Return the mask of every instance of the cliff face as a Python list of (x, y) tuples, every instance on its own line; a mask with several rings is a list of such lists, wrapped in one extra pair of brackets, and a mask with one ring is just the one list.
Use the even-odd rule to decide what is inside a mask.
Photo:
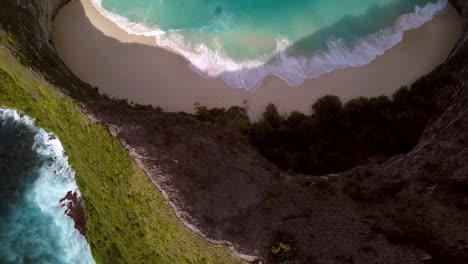
[(466, 27), (466, 23), (468, 19), (465, 15), (468, 11), (468, 4), (463, 0), (449, 0), (449, 1), (457, 10), (462, 16), (463, 19), (465, 24), (465, 29)]
[[(50, 39), (53, 18), (59, 8), (70, 0), (1, 0), (0, 5), (0, 42), (10, 47), (21, 60), (71, 96), (95, 118), (109, 126), (111, 130), (132, 152), (153, 181), (163, 190), (181, 218), (212, 239), (232, 241), (239, 250), (267, 258), (279, 241), (290, 245), (298, 263), (367, 263), (371, 261), (383, 263), (419, 263), (423, 258), (438, 263), (467, 263), (468, 226), (466, 222), (468, 203), (468, 35), (468, 2), (464, 0), (451, 0), (463, 18), (465, 33), (449, 59), (441, 68), (432, 74), (440, 88), (436, 100), (442, 112), (426, 129), (417, 147), (408, 154), (394, 157), (384, 163), (355, 169), (348, 172), (319, 179), (306, 177), (304, 181), (280, 171), (266, 161), (261, 160), (236, 140), (236, 131), (230, 128), (216, 129), (194, 123), (184, 116), (130, 108), (125, 103), (112, 101), (99, 97), (95, 89), (76, 78), (59, 58)], [(442, 72), (450, 78), (437, 78)], [(10, 42), (7, 36), (11, 37), (16, 41)]]
[(464, 33), (462, 37), (454, 51), (455, 53), (458, 49), (458, 48), (462, 47), (466, 45), (468, 41), (468, 4), (466, 1), (462, 0), (449, 0), (449, 1), (457, 10), (461, 15), (462, 17), (462, 21), (464, 28)]
[[(81, 81), (71, 73), (58, 56), (50, 39), (50, 35), (52, 30), (52, 20), (60, 8), (70, 0), (31, 0), (21, 1), (7, 0), (0, 3), (0, 30), (3, 43), (7, 44), (25, 64), (30, 66), (52, 83), (63, 88), (64, 93), (70, 95), (77, 101), (88, 101), (98, 97), (97, 91)], [(8, 41), (7, 35), (11, 37), (14, 41)]]

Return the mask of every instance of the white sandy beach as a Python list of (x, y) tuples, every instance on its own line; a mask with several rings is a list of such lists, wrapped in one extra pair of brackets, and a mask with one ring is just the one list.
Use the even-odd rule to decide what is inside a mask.
[(125, 98), (136, 103), (160, 106), (166, 111), (177, 112), (181, 111), (192, 112), (195, 102), (211, 107), (227, 107), (246, 104), (252, 117), (258, 117), (268, 103), (275, 103), (282, 112), (298, 111), (309, 112), (312, 104), (320, 97), (330, 94), (337, 95), (345, 101), (360, 96), (390, 95), (400, 87), (411, 83), (421, 76), (428, 73), (445, 60), (461, 33), (461, 21), (455, 10), (451, 7), (420, 28), (405, 32), (404, 38), (402, 42), (366, 66), (339, 70), (305, 82), (297, 87), (288, 86), (285, 82), (275, 77), (267, 78), (259, 89), (252, 91), (230, 88), (222, 80), (205, 78), (190, 70), (187, 62), (183, 57), (156, 46), (153, 37), (130, 35), (98, 12), (89, 0), (80, 0), (71, 2), (59, 12), (54, 22), (53, 39), (59, 54), (75, 74), (83, 80), (99, 88), (101, 92), (114, 97)]

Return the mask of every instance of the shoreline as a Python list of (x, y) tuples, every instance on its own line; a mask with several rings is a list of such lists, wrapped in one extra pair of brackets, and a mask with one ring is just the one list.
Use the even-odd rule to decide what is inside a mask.
[(461, 34), (461, 19), (452, 6), (429, 22), (418, 28), (404, 32), (403, 41), (377, 58), (371, 63), (361, 67), (341, 69), (304, 82), (295, 88), (274, 76), (270, 76), (264, 80), (261, 87), (253, 91), (231, 88), (223, 80), (205, 78), (191, 70), (186, 59), (170, 51), (156, 46), (154, 38), (129, 34), (101, 14), (89, 0), (73, 1), (60, 10), (54, 21), (53, 40), (59, 54), (67, 65), (80, 79), (98, 87), (100, 92), (115, 97), (141, 104), (151, 104), (171, 112), (192, 112), (195, 103), (211, 107), (228, 107), (238, 105), (248, 108), (250, 117), (257, 118), (263, 113), (266, 104), (274, 103), (282, 113), (294, 111), (309, 112), (310, 107), (317, 99), (328, 94), (337, 95), (344, 101), (360, 96), (390, 95), (400, 87), (409, 84), (429, 72), (446, 59)]
[[(160, 252), (165, 252), (164, 258), (170, 263), (179, 263), (188, 259), (213, 261), (218, 259), (224, 263), (244, 263), (234, 257), (228, 247), (222, 247), (205, 240), (185, 226), (159, 190), (126, 150), (119, 138), (112, 137), (110, 127), (97, 124), (77, 106), (73, 99), (62, 93), (59, 88), (47, 82), (35, 71), (17, 61), (16, 57), (0, 44), (0, 72), (4, 74), (0, 79), (0, 85), (7, 90), (0, 94), (0, 101), (5, 108), (13, 109), (36, 119), (41, 129), (54, 132), (64, 148), (70, 164), (76, 173), (76, 181), (85, 204), (87, 235), (95, 260), (110, 259), (116, 254), (110, 255), (108, 248), (95, 241), (109, 240), (119, 247), (124, 247), (129, 250), (124, 260), (143, 259), (145, 263), (157, 263)], [(145, 232), (145, 237), (130, 244), (126, 243), (134, 237), (132, 232)], [(173, 232), (170, 238), (160, 236), (155, 230), (167, 230), (164, 232)], [(112, 216), (111, 225), (102, 225), (103, 216)], [(129, 215), (141, 220), (136, 223), (129, 219)], [(151, 248), (142, 247), (151, 240)], [(120, 227), (121, 231), (116, 235), (116, 227)], [(131, 226), (130, 232), (125, 232), (127, 226)], [(67, 208), (62, 208), (65, 216)], [(158, 210), (147, 210), (154, 207)], [(101, 187), (106, 185), (106, 191)], [(128, 196), (129, 192), (135, 195)], [(44, 95), (37, 97), (38, 93)], [(122, 204), (127, 204), (122, 209)], [(95, 161), (99, 156), (99, 162)], [(67, 199), (62, 201), (68, 203)], [(19, 96), (9, 96), (14, 94)]]
[[(203, 242), (196, 236), (185, 237), (172, 228), (162, 225), (173, 217), (173, 211), (165, 211), (167, 203), (154, 188), (148, 188), (148, 181), (143, 181), (141, 170), (128, 163), (121, 144), (111, 144), (109, 133), (114, 128), (130, 132), (127, 138), (139, 139), (146, 138), (141, 151), (154, 150), (152, 138), (161, 138), (160, 129), (170, 133), (179, 131), (179, 135), (172, 135), (178, 144), (187, 146), (186, 141), (178, 142), (188, 138), (200, 146), (200, 140), (181, 129), (175, 129), (162, 120), (150, 120), (151, 116), (173, 117), (178, 115), (150, 112), (145, 117), (143, 112), (119, 107), (119, 102), (104, 100), (107, 104), (96, 111), (96, 118), (110, 118), (102, 122), (106, 127), (88, 123), (96, 119), (77, 114), (82, 106), (94, 106), (91, 101), (81, 104), (75, 92), (76, 88), (91, 88), (78, 80), (61, 62), (49, 42), (48, 35), (38, 39), (33, 33), (38, 20), (32, 19), (16, 24), (7, 20), (7, 25), (30, 37), (17, 39), (23, 47), (31, 46), (45, 53), (35, 53), (52, 57), (55, 67), (41, 61), (41, 57), (21, 49), (6, 52), (12, 59), (14, 54), (26, 54), (26, 58), (32, 61), (31, 65), (6, 63), (5, 71), (12, 77), (3, 80), (15, 80), (19, 85), (3, 85), (9, 92), (0, 94), (5, 104), (12, 104), (38, 117), (41, 123), (60, 134), (68, 153), (76, 157), (70, 162), (81, 168), (84, 173), (78, 173), (77, 178), (85, 188), (83, 194), (95, 205), (86, 208), (97, 243), (93, 243), (93, 255), (100, 259), (110, 259), (123, 253), (126, 260), (138, 259), (148, 262), (166, 261), (174, 263), (205, 254), (221, 261), (219, 255), (215, 256), (208, 242), (192, 249), (192, 237)], [(463, 239), (464, 229), (460, 208), (440, 202), (439, 196), (458, 199), (457, 189), (438, 189), (436, 194), (430, 190), (420, 193), (427, 188), (427, 183), (420, 180), (420, 171), (427, 170), (426, 165), (441, 160), (437, 170), (446, 172), (448, 179), (456, 179), (465, 167), (456, 146), (467, 143), (464, 127), (460, 122), (466, 119), (467, 86), (463, 77), (466, 70), (461, 55), (466, 56), (466, 42), (461, 39), (459, 52), (453, 52), (458, 62), (452, 69), (450, 82), (438, 83), (438, 103), (443, 107), (439, 117), (428, 125), (417, 147), (409, 153), (385, 163), (357, 169), (341, 175), (344, 180), (352, 180), (370, 171), (369, 177), (360, 186), (374, 186), (373, 190), (386, 189), (389, 183), (406, 183), (411, 180), (412, 185), (400, 190), (395, 203), (386, 203), (377, 208), (369, 208), (346, 193), (330, 196), (321, 195), (316, 201), (299, 203), (297, 199), (290, 199), (294, 209), (293, 220), (300, 216), (310, 216), (308, 226), (290, 221), (288, 226), (306, 239), (297, 244), (311, 248), (311, 256), (329, 256), (331, 261), (336, 261), (336, 256), (356, 256), (352, 260), (359, 263), (374, 261), (383, 262), (391, 258), (398, 262), (419, 263), (423, 260), (438, 260), (439, 249), (447, 252), (460, 246), (457, 241)], [(424, 250), (407, 246), (406, 239), (400, 244), (389, 243), (384, 235), (386, 231), (393, 231), (399, 220), (401, 208), (406, 208), (409, 213), (402, 216), (412, 225), (442, 220), (438, 213), (442, 210), (450, 228), (434, 224), (430, 234), (442, 234), (441, 243), (428, 254)], [(261, 222), (256, 222), (246, 214), (239, 214), (241, 222), (233, 221), (234, 225), (243, 231), (241, 237), (246, 238), (256, 230), (262, 230)], [(46, 2), (37, 2), (39, 6), (31, 5), (29, 11), (19, 6), (7, 8), (6, 12), (19, 17), (25, 14), (32, 18), (35, 10), (41, 10), (39, 18), (50, 18), (47, 8), (38, 9)], [(367, 215), (375, 215), (374, 219), (384, 219), (379, 233), (368, 233), (377, 225)], [(198, 198), (184, 201), (202, 200), (209, 201), (215, 197), (212, 192), (202, 192)], [(188, 155), (195, 158), (202, 156), (216, 156), (214, 164), (223, 165), (221, 151), (213, 155)], [(235, 189), (222, 170), (222, 181), (226, 190)], [(227, 203), (214, 206), (234, 209), (231, 196)], [(158, 148), (146, 158), (158, 162)], [(142, 231), (147, 235), (137, 239), (123, 231), (130, 231), (132, 235)], [(257, 186), (262, 182), (271, 183), (260, 178), (257, 182), (246, 182), (246, 186)], [(68, 77), (66, 84), (55, 86), (48, 83), (60, 83), (63, 76)], [(215, 210), (203, 214), (192, 211), (190, 215), (213, 215)], [(260, 241), (260, 236), (252, 235), (246, 241)], [(240, 188), (242, 200), (249, 200), (244, 189)], [(188, 185), (192, 194), (194, 185), (185, 181), (179, 187)], [(422, 195), (424, 203), (409, 203)], [(371, 244), (372, 255), (361, 253)], [(468, 4), (455, 0), (465, 12)], [(296, 192), (284, 188), (286, 198)], [(305, 209), (306, 214), (297, 214), (298, 205)], [(284, 221), (284, 215), (268, 213), (266, 218), (277, 215)], [(124, 141), (126, 136), (119, 132), (117, 140)], [(105, 218), (113, 218), (109, 225), (103, 225)], [(17, 72), (21, 69), (29, 74), (23, 77)], [(273, 203), (275, 208), (283, 209), (282, 203)], [(204, 129), (193, 129), (204, 137)], [(130, 221), (129, 215), (137, 216), (138, 221)], [(128, 146), (134, 148), (138, 146), (134, 140)], [(246, 174), (253, 174), (258, 179), (257, 174), (247, 170)], [(51, 76), (47, 83), (42, 76)], [(109, 251), (109, 244), (113, 245), (114, 251)], [(451, 66), (451, 59), (444, 65)], [(0, 31), (0, 43), (4, 40)], [(205, 175), (211, 171), (201, 170)], [(245, 227), (255, 224), (250, 230)], [(37, 96), (45, 93), (51, 96)], [(218, 137), (210, 137), (214, 142)], [(377, 212), (390, 212), (381, 215)], [(117, 232), (116, 227), (124, 228)], [(267, 223), (266, 228), (273, 226)]]

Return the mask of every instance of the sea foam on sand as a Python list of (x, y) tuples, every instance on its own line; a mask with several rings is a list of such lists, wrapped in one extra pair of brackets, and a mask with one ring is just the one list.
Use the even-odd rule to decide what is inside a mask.
[[(71, 2), (60, 10), (54, 21), (53, 40), (59, 54), (70, 69), (81, 79), (99, 88), (100, 92), (116, 98), (126, 99), (130, 102), (158, 106), (169, 112), (194, 112), (194, 102), (209, 107), (219, 107), (242, 106), (248, 108), (249, 115), (255, 119), (260, 117), (269, 103), (274, 103), (281, 113), (295, 111), (309, 113), (311, 105), (319, 98), (326, 95), (335, 95), (346, 101), (359, 96), (370, 96), (390, 95), (401, 86), (410, 84), (445, 61), (461, 34), (461, 20), (455, 9), (451, 6), (428, 22), (418, 28), (405, 31), (401, 42), (364, 66), (339, 69), (312, 79), (306, 80), (297, 87), (292, 87), (274, 76), (265, 78), (259, 87), (253, 90), (233, 89), (222, 78), (205, 78), (189, 69), (187, 59), (172, 51), (157, 47), (154, 36), (129, 34), (100, 13), (90, 0), (82, 0)], [(291, 66), (289, 69), (292, 74), (297, 70)], [(251, 69), (245, 69), (247, 73), (256, 73)], [(225, 77), (230, 75), (225, 71)]]
[(102, 8), (101, 0), (91, 0), (100, 13), (112, 21), (122, 29), (130, 34), (154, 37), (158, 46), (168, 48), (185, 57), (190, 63), (190, 69), (206, 77), (221, 78), (231, 87), (252, 90), (257, 89), (265, 78), (269, 76), (276, 76), (292, 86), (297, 86), (301, 84), (307, 79), (315, 78), (338, 69), (363, 66), (370, 63), (376, 58), (402, 41), (404, 32), (408, 30), (417, 28), (429, 21), (436, 15), (446, 9), (448, 0), (439, 0), (434, 3), (429, 3), (422, 7), (415, 6), (413, 13), (401, 15), (392, 26), (382, 29), (360, 40), (357, 45), (350, 47), (341, 39), (333, 39), (328, 41), (326, 50), (317, 52), (310, 56), (295, 57), (286, 55), (285, 50), (293, 44), (286, 39), (277, 40), (276, 56), (269, 62), (257, 60), (238, 61), (232, 58), (223, 55), (221, 50), (214, 50), (209, 48), (204, 44), (198, 44), (193, 47), (188, 46), (183, 36), (177, 32), (168, 32), (158, 29), (150, 28), (140, 23), (131, 22), (126, 18)]

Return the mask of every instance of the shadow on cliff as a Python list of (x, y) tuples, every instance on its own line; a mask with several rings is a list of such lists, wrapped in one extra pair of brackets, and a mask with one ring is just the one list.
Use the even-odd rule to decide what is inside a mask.
[[(420, 263), (419, 255), (408, 249), (394, 244), (375, 231), (384, 224), (388, 224), (394, 238), (400, 238), (406, 233), (412, 232), (430, 240), (437, 238), (432, 232), (432, 227), (407, 225), (416, 221), (425, 222), (419, 211), (434, 208), (433, 198), (426, 191), (427, 186), (399, 179), (406, 172), (395, 170), (402, 165), (395, 161), (382, 168), (377, 166), (373, 169), (358, 169), (344, 176), (332, 175), (323, 178), (309, 177), (298, 177), (281, 171), (235, 140), (234, 132), (227, 127), (223, 130), (205, 126), (172, 114), (116, 109), (115, 104), (110, 107), (104, 105), (92, 106), (104, 123), (120, 128), (117, 137), (124, 141), (137, 151), (141, 149), (147, 168), (157, 168), (150, 173), (150, 177), (168, 190), (178, 190), (175, 202), (185, 214), (188, 221), (195, 224), (211, 238), (231, 241), (253, 254), (266, 256), (276, 252), (276, 243), (287, 243), (301, 263), (364, 263), (377, 262), (386, 263), (389, 259), (398, 263)], [(138, 59), (153, 71), (154, 87), (163, 84), (158, 81), (173, 78), (165, 74), (166, 66), (158, 61), (173, 61), (174, 55), (167, 51), (140, 44), (124, 43), (106, 36), (94, 27), (81, 10), (84, 25), (89, 31), (86, 36), (106, 43), (96, 48), (96, 55), (108, 47), (129, 50), (118, 60), (125, 61), (128, 56)], [(314, 45), (318, 46), (334, 32), (347, 34), (355, 28), (363, 28), (369, 19), (385, 9), (373, 7), (365, 16), (345, 19), (333, 26), (295, 43), (289, 52), (306, 48)], [(142, 75), (122, 63), (104, 69), (99, 73), (111, 76), (120, 73), (128, 75), (128, 88), (137, 86), (130, 81)], [(189, 82), (194, 86), (203, 86), (206, 80), (193, 73)], [(453, 219), (446, 219), (448, 226), (465, 216), (451, 207)], [(415, 156), (413, 170), (416, 175), (421, 162)], [(458, 237), (455, 227), (445, 237)], [(416, 194), (410, 189), (406, 192), (401, 191), (411, 184), (416, 190)], [(283, 241), (273, 241), (276, 237), (288, 237)], [(427, 214), (437, 220), (438, 215)], [(393, 218), (400, 226), (393, 226)], [(176, 158), (176, 162), (166, 157)], [(452, 162), (457, 166), (458, 159)], [(98, 58), (112, 60), (117, 58)], [(426, 199), (419, 199), (423, 195)]]

